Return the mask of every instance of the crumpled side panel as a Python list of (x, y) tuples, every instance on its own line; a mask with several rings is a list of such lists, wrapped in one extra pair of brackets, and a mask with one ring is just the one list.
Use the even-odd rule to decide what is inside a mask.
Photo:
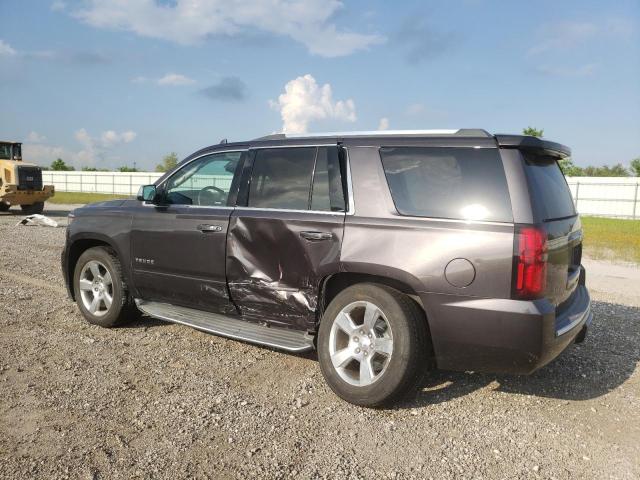
[[(314, 325), (318, 296), (319, 284), (323, 277), (338, 270), (342, 232), (342, 217), (333, 218), (328, 216), (320, 222), (309, 220), (309, 215), (274, 212), (268, 217), (258, 215), (252, 216), (243, 212), (243, 217), (232, 217), (227, 240), (227, 278), (232, 300), (247, 319), (300, 329), (308, 329)], [(306, 240), (299, 235), (303, 231), (330, 231), (334, 233), (332, 240), (317, 242)], [(278, 214), (288, 218), (274, 218)]]

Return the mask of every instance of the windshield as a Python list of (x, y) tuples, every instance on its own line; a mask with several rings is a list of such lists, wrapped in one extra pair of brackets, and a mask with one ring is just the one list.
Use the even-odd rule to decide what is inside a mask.
[(0, 144), (0, 159), (12, 159), (11, 152), (12, 148), (11, 150), (12, 145), (10, 144)]

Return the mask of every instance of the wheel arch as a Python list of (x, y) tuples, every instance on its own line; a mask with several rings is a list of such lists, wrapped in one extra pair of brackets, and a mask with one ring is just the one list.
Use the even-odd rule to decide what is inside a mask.
[[(72, 299), (76, 300), (73, 281), (75, 272), (75, 268), (79, 258), (87, 250), (94, 247), (107, 247), (114, 251), (114, 252), (124, 266), (124, 258), (118, 248), (110, 238), (97, 234), (96, 235), (82, 236), (76, 238), (70, 243), (67, 254), (66, 263), (66, 276), (65, 280), (69, 288), (69, 293)], [(129, 279), (129, 272), (125, 266), (123, 273), (128, 284), (130, 284)]]
[(428, 315), (419, 294), (420, 284), (417, 278), (403, 271), (391, 267), (366, 264), (360, 264), (356, 266), (351, 266), (342, 271), (331, 274), (323, 278), (320, 288), (316, 322), (319, 322), (326, 307), (339, 292), (352, 285), (360, 283), (374, 283), (384, 285), (399, 291), (414, 300), (424, 314), (428, 329), (429, 325)]

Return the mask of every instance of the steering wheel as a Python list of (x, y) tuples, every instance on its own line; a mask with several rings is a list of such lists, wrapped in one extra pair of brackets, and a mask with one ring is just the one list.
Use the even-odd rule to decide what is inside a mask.
[[(197, 195), (197, 205), (203, 205), (207, 206), (214, 205), (221, 199), (225, 197), (227, 193), (219, 187), (213, 186), (206, 186), (199, 191)], [(203, 203), (203, 195), (206, 191), (207, 196), (213, 197), (213, 200), (209, 203)]]

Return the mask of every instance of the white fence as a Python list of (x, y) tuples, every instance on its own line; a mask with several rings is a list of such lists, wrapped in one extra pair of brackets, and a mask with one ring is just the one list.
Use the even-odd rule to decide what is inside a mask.
[(43, 171), (43, 184), (48, 185), (54, 185), (56, 191), (73, 192), (83, 192), (117, 194), (128, 195), (135, 195), (141, 185), (153, 184), (162, 174), (153, 172), (105, 172), (63, 171)]
[[(568, 177), (567, 181), (578, 210), (580, 214), (614, 217), (640, 219), (640, 177)], [(43, 171), (43, 183), (49, 185), (53, 184), (57, 191), (104, 193), (128, 195), (135, 195), (141, 185), (154, 183), (162, 173), (148, 172), (85, 172)], [(229, 187), (226, 183), (230, 181), (229, 176), (221, 176), (210, 183), (222, 187)]]
[(566, 177), (577, 209), (580, 214), (585, 215), (640, 219), (640, 177)]

